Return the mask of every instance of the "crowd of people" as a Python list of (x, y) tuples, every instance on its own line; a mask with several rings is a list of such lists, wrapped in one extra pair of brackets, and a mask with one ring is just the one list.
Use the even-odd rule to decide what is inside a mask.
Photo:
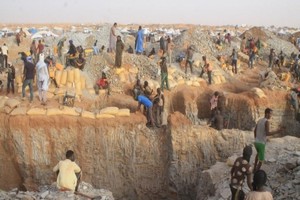
[[(57, 59), (52, 56), (45, 56), (45, 46), (43, 40), (39, 40), (37, 44), (34, 39), (29, 48), (30, 56), (23, 52), (21, 53), (21, 58), (24, 63), (22, 91), (22, 97), (25, 101), (25, 90), (28, 85), (30, 96), (30, 102), (33, 102), (33, 88), (35, 75), (39, 99), (42, 105), (46, 105), (47, 101), (47, 92), (50, 80), (54, 83), (57, 88), (59, 87), (55, 79), (55, 71), (70, 65), (83, 70), (86, 63), (84, 56), (84, 50), (81, 46), (75, 47), (73, 40), (69, 40), (69, 50), (65, 56), (62, 50), (68, 38), (64, 37), (57, 44)], [(272, 113), (272, 109), (266, 108), (264, 117), (258, 121), (254, 131), (255, 145), (257, 153), (255, 159), (254, 168), (250, 164), (250, 160), (252, 153), (252, 146), (246, 146), (243, 151), (243, 156), (236, 159), (231, 170), (231, 180), (230, 187), (233, 200), (241, 199), (252, 200), (264, 198), (268, 200), (272, 199), (272, 195), (263, 188), (267, 178), (266, 173), (261, 169), (265, 156), (266, 138), (270, 133), (270, 120)], [(161, 127), (163, 123), (163, 114), (165, 107), (165, 101), (164, 90), (170, 90), (168, 79), (168, 62), (171, 64), (172, 42), (170, 37), (165, 35), (160, 38), (159, 47), (162, 55), (158, 63), (160, 67), (161, 75), (161, 83), (159, 88), (151, 88), (145, 79), (143, 86), (140, 79), (137, 80), (132, 89), (132, 96), (137, 102), (137, 109), (139, 112), (143, 106), (147, 121), (147, 127)], [(52, 171), (57, 172), (57, 185), (59, 189), (66, 190), (77, 191), (79, 181), (81, 174), (81, 169), (75, 162), (74, 152), (70, 150), (66, 154), (66, 160), (59, 162)], [(216, 91), (211, 98), (209, 104), (210, 104), (211, 116), (209, 123), (219, 131), (228, 126), (229, 121), (225, 119), (225, 99), (224, 95)], [(117, 23), (114, 23), (110, 31), (108, 52), (115, 54), (115, 62), (114, 67), (119, 68), (122, 66), (122, 55), (125, 48), (125, 44), (117, 33)], [(12, 63), (8, 61), (8, 48), (4, 42), (0, 50), (1, 57), (4, 60), (0, 62), (0, 72), (7, 71), (7, 94), (11, 92), (14, 94), (15, 90), (14, 84), (15, 74), (15, 69)], [(259, 39), (251, 38), (247, 40), (244, 38), (241, 45), (241, 51), (249, 55), (249, 68), (253, 68), (254, 61), (259, 54), (261, 43)], [(141, 55), (145, 53), (144, 48), (144, 32), (140, 25), (136, 37), (134, 49), (130, 46), (127, 52)], [(268, 67), (272, 69), (275, 65), (279, 68), (284, 66), (286, 56), (282, 50), (277, 56), (274, 50), (270, 50)], [(107, 90), (107, 94), (111, 95), (111, 89), (110, 82), (105, 72), (102, 72), (101, 76), (94, 85), (95, 93), (98, 94), (101, 89)], [(205, 55), (202, 58), (203, 65), (200, 75), (201, 78), (206, 72), (208, 79), (208, 83), (212, 85), (212, 76), (213, 66)], [(193, 66), (194, 62), (193, 57), (195, 49), (191, 44), (186, 50), (185, 75), (189, 68), (192, 75), (194, 73)], [(238, 74), (237, 67), (238, 54), (237, 49), (233, 49), (231, 55), (232, 73)], [(300, 55), (293, 55), (294, 63), (293, 68), (298, 79), (300, 79), (300, 74), (299, 65)], [(291, 96), (294, 108), (299, 111), (298, 97), (296, 91), (292, 91)], [(247, 195), (241, 190), (246, 176), (247, 178), (247, 185), (251, 191)], [(95, 55), (106, 48), (102, 46), (100, 51), (97, 46), (97, 41), (96, 40), (92, 48)], [(227, 32), (225, 39), (225, 43), (231, 44), (232, 36)], [(156, 54), (154, 47), (147, 57), (150, 57)], [(219, 34), (216, 43), (221, 46), (222, 41)], [(17, 40), (18, 46), (22, 40)], [(252, 183), (252, 176), (254, 173), (254, 178)]]

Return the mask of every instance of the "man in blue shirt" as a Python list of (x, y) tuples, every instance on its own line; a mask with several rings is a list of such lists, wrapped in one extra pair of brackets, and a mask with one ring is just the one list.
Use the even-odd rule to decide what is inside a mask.
[(137, 99), (138, 99), (138, 106), (137, 110), (140, 111), (141, 105), (144, 105), (146, 109), (147, 117), (147, 126), (151, 126), (150, 127), (154, 126), (154, 122), (152, 112), (153, 103), (152, 103), (150, 99), (145, 96), (141, 95), (139, 95)]

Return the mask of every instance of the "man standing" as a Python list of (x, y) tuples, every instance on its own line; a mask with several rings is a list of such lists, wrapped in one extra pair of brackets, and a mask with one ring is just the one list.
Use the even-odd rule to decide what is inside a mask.
[(47, 97), (48, 86), (49, 76), (47, 65), (44, 61), (44, 55), (42, 54), (39, 55), (40, 60), (39, 61), (36, 65), (37, 77), (37, 83), (39, 95), (39, 99), (40, 99), (42, 105), (46, 105)]
[(188, 65), (189, 65), (191, 72), (192, 75), (193, 71), (193, 50), (191, 46), (189, 46), (187, 50), (186, 62), (185, 67), (185, 74), (187, 74), (187, 69)]
[(276, 56), (275, 53), (274, 49), (272, 49), (274, 48), (270, 49), (269, 59), (269, 63), (268, 67), (272, 69), (273, 69), (275, 56)]
[(171, 65), (172, 59), (172, 51), (174, 47), (174, 45), (169, 35), (167, 38), (167, 42), (166, 49), (168, 53), (169, 65)]
[(115, 63), (115, 67), (116, 67), (120, 68), (122, 65), (122, 54), (125, 46), (124, 45), (124, 44), (121, 39), (121, 36), (117, 36), (116, 48)]
[(248, 66), (250, 69), (253, 69), (253, 63), (255, 59), (255, 53), (253, 49), (250, 49), (249, 53), (249, 57)]
[(62, 64), (64, 62), (63, 53), (62, 51), (64, 46), (64, 42), (66, 41), (66, 37), (62, 37), (64, 38), (60, 39), (57, 45), (57, 50), (58, 56)]
[(232, 72), (236, 74), (237, 74), (237, 61), (238, 57), (237, 53), (235, 49), (234, 48), (231, 55), (232, 59)]
[(212, 67), (208, 62), (206, 56), (202, 56), (202, 59), (204, 63), (204, 65), (202, 69), (202, 71), (200, 75), (201, 79), (203, 75), (205, 73), (206, 71), (208, 76), (208, 80), (209, 84), (211, 84), (212, 78)]
[(11, 93), (10, 92), (10, 85), (12, 88), (12, 92), (14, 95), (14, 85), (15, 73), (15, 69), (13, 65), (11, 64), (13, 63), (9, 63), (8, 65), (7, 78), (7, 94)]
[(141, 26), (139, 26), (139, 27), (136, 38), (135, 43), (135, 48), (136, 54), (140, 54), (139, 55), (143, 53), (144, 49), (143, 47), (144, 37), (144, 31), (143, 31)]
[(167, 62), (166, 57), (163, 56), (161, 59), (160, 63), (161, 73), (161, 88), (162, 92), (164, 89), (164, 85), (166, 85), (166, 89), (169, 90), (168, 75)]
[(114, 23), (112, 27), (111, 28), (110, 32), (109, 45), (109, 52), (115, 52), (116, 50), (116, 43), (117, 39), (116, 32), (117, 23)]
[(39, 57), (40, 54), (43, 53), (44, 49), (44, 43), (43, 45), (42, 40), (39, 40), (38, 43), (37, 50), (36, 54), (37, 52), (37, 57), (35, 61), (36, 62), (40, 60)]
[(35, 67), (32, 61), (31, 57), (26, 57), (28, 58), (23, 58), (24, 64), (23, 78), (22, 93), (22, 97), (24, 101), (25, 99), (25, 89), (28, 85), (29, 86), (30, 92), (30, 102), (34, 101), (33, 100), (33, 81), (35, 73), (34, 71)]
[(68, 150), (66, 153), (66, 159), (62, 161), (58, 161), (60, 162), (53, 168), (53, 171), (58, 173), (57, 180), (57, 187), (61, 190), (66, 190), (77, 191), (79, 183), (80, 178), (82, 173), (80, 167), (74, 162), (75, 160), (74, 152), (72, 150)]
[(166, 51), (166, 44), (164, 36), (161, 36), (160, 41), (160, 49), (162, 52), (162, 56)]
[(35, 40), (33, 40), (30, 47), (30, 51), (31, 57), (35, 60), (37, 59), (37, 55), (36, 52), (37, 54), (37, 49), (36, 45)]
[(146, 125), (149, 127), (153, 127), (154, 125), (154, 123), (152, 111), (153, 104), (150, 99), (145, 96), (141, 95), (139, 95), (138, 98), (138, 106), (137, 110), (140, 111), (141, 105), (144, 105), (145, 109), (146, 107), (147, 123)]
[(162, 113), (164, 110), (165, 100), (164, 95), (160, 88), (157, 88), (157, 95), (154, 97), (153, 102), (153, 109), (155, 120), (154, 120), (157, 126), (161, 126), (163, 121), (162, 118)]
[(246, 146), (243, 150), (243, 156), (236, 159), (233, 166), (232, 165), (231, 174), (231, 178), (230, 187), (232, 195), (231, 200), (244, 200), (245, 194), (243, 190), (242, 190), (245, 177), (247, 177), (247, 184), (251, 191), (252, 189), (252, 169), (250, 164), (249, 164), (252, 153), (252, 147), (250, 146)]
[(6, 69), (8, 66), (7, 59), (8, 61), (8, 48), (5, 43), (4, 43), (2, 47), (2, 53), (4, 58), (5, 64)]
[(270, 123), (269, 121), (271, 117), (272, 113), (272, 109), (268, 108), (266, 108), (265, 111), (265, 116), (258, 121), (254, 131), (255, 143), (255, 147), (257, 151), (257, 154), (255, 159), (254, 172), (255, 172), (260, 169), (264, 160), (265, 154), (265, 147), (267, 138), (266, 138), (269, 134), (270, 136)]

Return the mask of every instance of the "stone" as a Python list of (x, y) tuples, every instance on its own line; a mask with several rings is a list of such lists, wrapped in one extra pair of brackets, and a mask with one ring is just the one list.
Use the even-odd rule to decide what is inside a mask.
[(222, 189), (221, 194), (222, 198), (227, 199), (231, 196), (231, 190), (228, 188), (223, 190)]
[(293, 159), (291, 160), (285, 164), (285, 167), (290, 170), (292, 170), (297, 167), (297, 160)]
[(230, 167), (232, 167), (235, 161), (238, 157), (237, 155), (232, 155), (234, 156), (229, 157), (227, 160), (226, 164)]
[(292, 154), (299, 157), (300, 157), (300, 151), (297, 151)]
[(44, 199), (48, 194), (49, 196), (49, 191), (46, 191), (42, 193), (41, 192), (40, 197)]
[(276, 159), (272, 158), (268, 159), (268, 161), (272, 163), (276, 162)]

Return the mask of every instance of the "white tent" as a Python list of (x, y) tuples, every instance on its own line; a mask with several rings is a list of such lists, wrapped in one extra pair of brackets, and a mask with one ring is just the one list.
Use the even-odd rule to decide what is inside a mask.
[(54, 36), (52, 37), (57, 37), (59, 36), (50, 31), (40, 31), (31, 36), (31, 39), (36, 39), (40, 38)]
[(32, 38), (30, 39), (42, 39), (43, 37), (44, 36), (38, 33), (36, 33), (30, 37)]

